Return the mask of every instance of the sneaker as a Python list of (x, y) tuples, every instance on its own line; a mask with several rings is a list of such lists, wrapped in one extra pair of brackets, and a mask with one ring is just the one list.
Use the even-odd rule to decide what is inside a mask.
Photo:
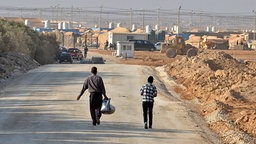
[(152, 126), (149, 126), (150, 129), (152, 129)]
[(96, 122), (92, 122), (93, 126), (96, 126)]
[(99, 126), (100, 124), (100, 118), (96, 116), (96, 122)]
[(100, 120), (98, 120), (96, 121), (97, 125), (100, 125)]
[(147, 123), (145, 123), (144, 126), (145, 129), (148, 129)]

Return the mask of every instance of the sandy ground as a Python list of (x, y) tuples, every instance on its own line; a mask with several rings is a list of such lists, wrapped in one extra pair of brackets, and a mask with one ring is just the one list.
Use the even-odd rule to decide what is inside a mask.
[[(109, 51), (90, 49), (88, 55), (103, 55), (107, 61), (105, 65), (99, 66), (106, 81), (109, 96), (113, 98), (113, 104), (118, 108), (115, 114), (103, 116), (100, 127), (92, 127), (90, 117), (88, 111), (88, 98), (84, 96), (81, 101), (74, 101), (75, 93), (79, 91), (84, 77), (88, 75), (90, 65), (82, 65), (78, 64), (68, 65), (47, 65), (34, 70), (18, 78), (11, 78), (1, 83), (0, 100), (0, 111), (1, 115), (0, 122), (0, 126), (1, 130), (0, 135), (1, 142), (8, 144), (23, 143), (117, 143), (197, 143), (256, 143), (255, 139), (256, 113), (255, 95), (256, 51), (241, 51), (237, 50), (219, 51), (214, 50), (200, 51), (199, 56), (189, 59), (181, 56), (171, 59), (158, 52), (135, 52), (135, 57), (131, 59), (123, 58), (112, 56), (113, 51)], [(154, 125), (152, 131), (145, 131), (143, 128), (140, 102), (140, 98), (136, 97), (138, 89), (144, 82), (147, 75), (153, 75), (156, 79), (155, 83), (159, 90), (159, 95), (156, 100), (154, 115)], [(81, 113), (81, 109), (86, 110)]]
[[(113, 58), (116, 62), (120, 63), (151, 66), (157, 68), (162, 67), (178, 85), (172, 87), (180, 95), (179, 97), (192, 105), (189, 106), (200, 114), (208, 124), (210, 128), (218, 134), (222, 139), (224, 143), (256, 143), (255, 139), (256, 135), (256, 109), (255, 96), (256, 88), (255, 90), (256, 56), (256, 51), (228, 50), (201, 50), (198, 56), (190, 59), (188, 59), (183, 56), (178, 56), (172, 59), (168, 58), (164, 54), (157, 52), (135, 52), (135, 57), (126, 59), (124, 58)], [(91, 50), (91, 51), (110, 56), (113, 51)], [(173, 83), (170, 80), (169, 83)]]
[[(42, 66), (8, 82), (1, 90), (0, 95), (0, 135), (1, 143), (8, 144), (18, 144), (22, 143), (31, 144), (47, 144), (49, 143), (56, 144), (103, 143), (146, 143), (174, 143), (178, 144), (191, 143), (205, 144), (209, 143), (222, 143), (220, 139), (213, 133), (203, 127), (204, 123), (199, 123), (200, 119), (196, 119), (198, 123), (194, 122), (196, 117), (190, 117), (194, 111), (190, 109), (188, 110), (186, 105), (177, 97), (179, 97), (168, 84), (164, 83), (171, 80), (166, 74), (163, 69), (155, 69), (147, 66), (114, 64), (110, 56), (105, 65), (97, 65), (100, 74), (103, 78), (106, 86), (108, 96), (112, 98), (111, 102), (116, 108), (116, 112), (111, 115), (103, 115), (100, 126), (92, 126), (90, 117), (88, 101), (88, 92), (86, 92), (79, 102), (75, 100), (82, 86), (84, 78), (90, 74), (89, 72), (92, 65), (86, 64), (57, 64)], [(145, 83), (148, 75), (152, 75), (156, 78), (155, 83), (158, 87), (159, 95), (155, 100), (153, 129), (144, 130), (143, 124), (141, 102), (141, 98), (139, 91), (140, 86)]]

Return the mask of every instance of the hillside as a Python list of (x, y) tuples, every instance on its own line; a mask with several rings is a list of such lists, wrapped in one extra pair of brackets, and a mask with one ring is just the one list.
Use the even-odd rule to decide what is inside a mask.
[(0, 74), (1, 84), (7, 79), (25, 72), (31, 69), (33, 69), (40, 65), (51, 63), (54, 63), (56, 60), (56, 55), (59, 49), (58, 47), (58, 43), (56, 42), (56, 38), (54, 33), (48, 33), (44, 34), (42, 33), (38, 33), (21, 23), (9, 22), (4, 20), (0, 20)]

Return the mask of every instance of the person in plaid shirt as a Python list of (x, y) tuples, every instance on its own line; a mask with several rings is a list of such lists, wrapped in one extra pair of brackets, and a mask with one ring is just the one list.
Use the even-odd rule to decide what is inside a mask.
[(152, 84), (154, 79), (153, 76), (149, 76), (148, 79), (148, 83), (143, 85), (140, 90), (142, 98), (143, 115), (144, 121), (144, 128), (146, 129), (148, 128), (147, 117), (149, 114), (149, 128), (152, 128), (153, 111), (154, 100), (154, 97), (158, 96), (157, 95), (157, 91), (156, 87)]

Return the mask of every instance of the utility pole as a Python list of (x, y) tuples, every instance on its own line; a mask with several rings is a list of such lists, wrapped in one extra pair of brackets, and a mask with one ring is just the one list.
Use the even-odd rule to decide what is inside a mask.
[(191, 26), (193, 26), (193, 14), (194, 14), (193, 10), (191, 11), (190, 20)]
[(56, 22), (58, 25), (59, 19), (59, 4), (57, 4), (55, 8), (56, 8), (56, 14), (57, 12), (56, 17)]
[(40, 7), (39, 12), (39, 18), (42, 19), (42, 9)]
[(142, 27), (144, 30), (144, 17), (145, 17), (144, 13), (144, 9), (143, 8), (142, 19)]
[(78, 25), (82, 24), (81, 23), (81, 8), (78, 8), (79, 17), (78, 20)]
[(201, 29), (202, 24), (202, 20), (201, 16), (202, 18), (202, 13), (200, 11), (199, 16), (199, 29)]
[(133, 16), (133, 12), (132, 8), (130, 8), (131, 12), (130, 10), (130, 30), (132, 30), (132, 26), (133, 20), (132, 22)]
[(253, 36), (253, 40), (255, 40), (256, 27), (256, 11), (255, 10), (251, 11), (254, 13), (254, 17), (255, 21), (254, 28)]
[(63, 18), (63, 10), (61, 6), (60, 8), (60, 19), (62, 22)]
[(178, 17), (178, 28), (177, 32), (179, 35), (180, 27), (180, 14), (181, 6), (179, 6)]
[(160, 8), (158, 8), (157, 11), (157, 24), (159, 27), (159, 19), (160, 15), (159, 17)]
[(51, 6), (51, 21), (55, 20), (54, 19), (54, 6)]
[(101, 24), (102, 14), (102, 6), (100, 7), (100, 11), (99, 24), (99, 28), (101, 28)]
[(21, 8), (20, 11), (20, 18), (22, 18), (23, 12), (23, 8)]
[(71, 13), (71, 24), (73, 27), (73, 6), (72, 4)]
[(87, 22), (87, 13), (86, 9), (83, 13), (84, 17), (83, 18), (84, 25), (86, 28)]

